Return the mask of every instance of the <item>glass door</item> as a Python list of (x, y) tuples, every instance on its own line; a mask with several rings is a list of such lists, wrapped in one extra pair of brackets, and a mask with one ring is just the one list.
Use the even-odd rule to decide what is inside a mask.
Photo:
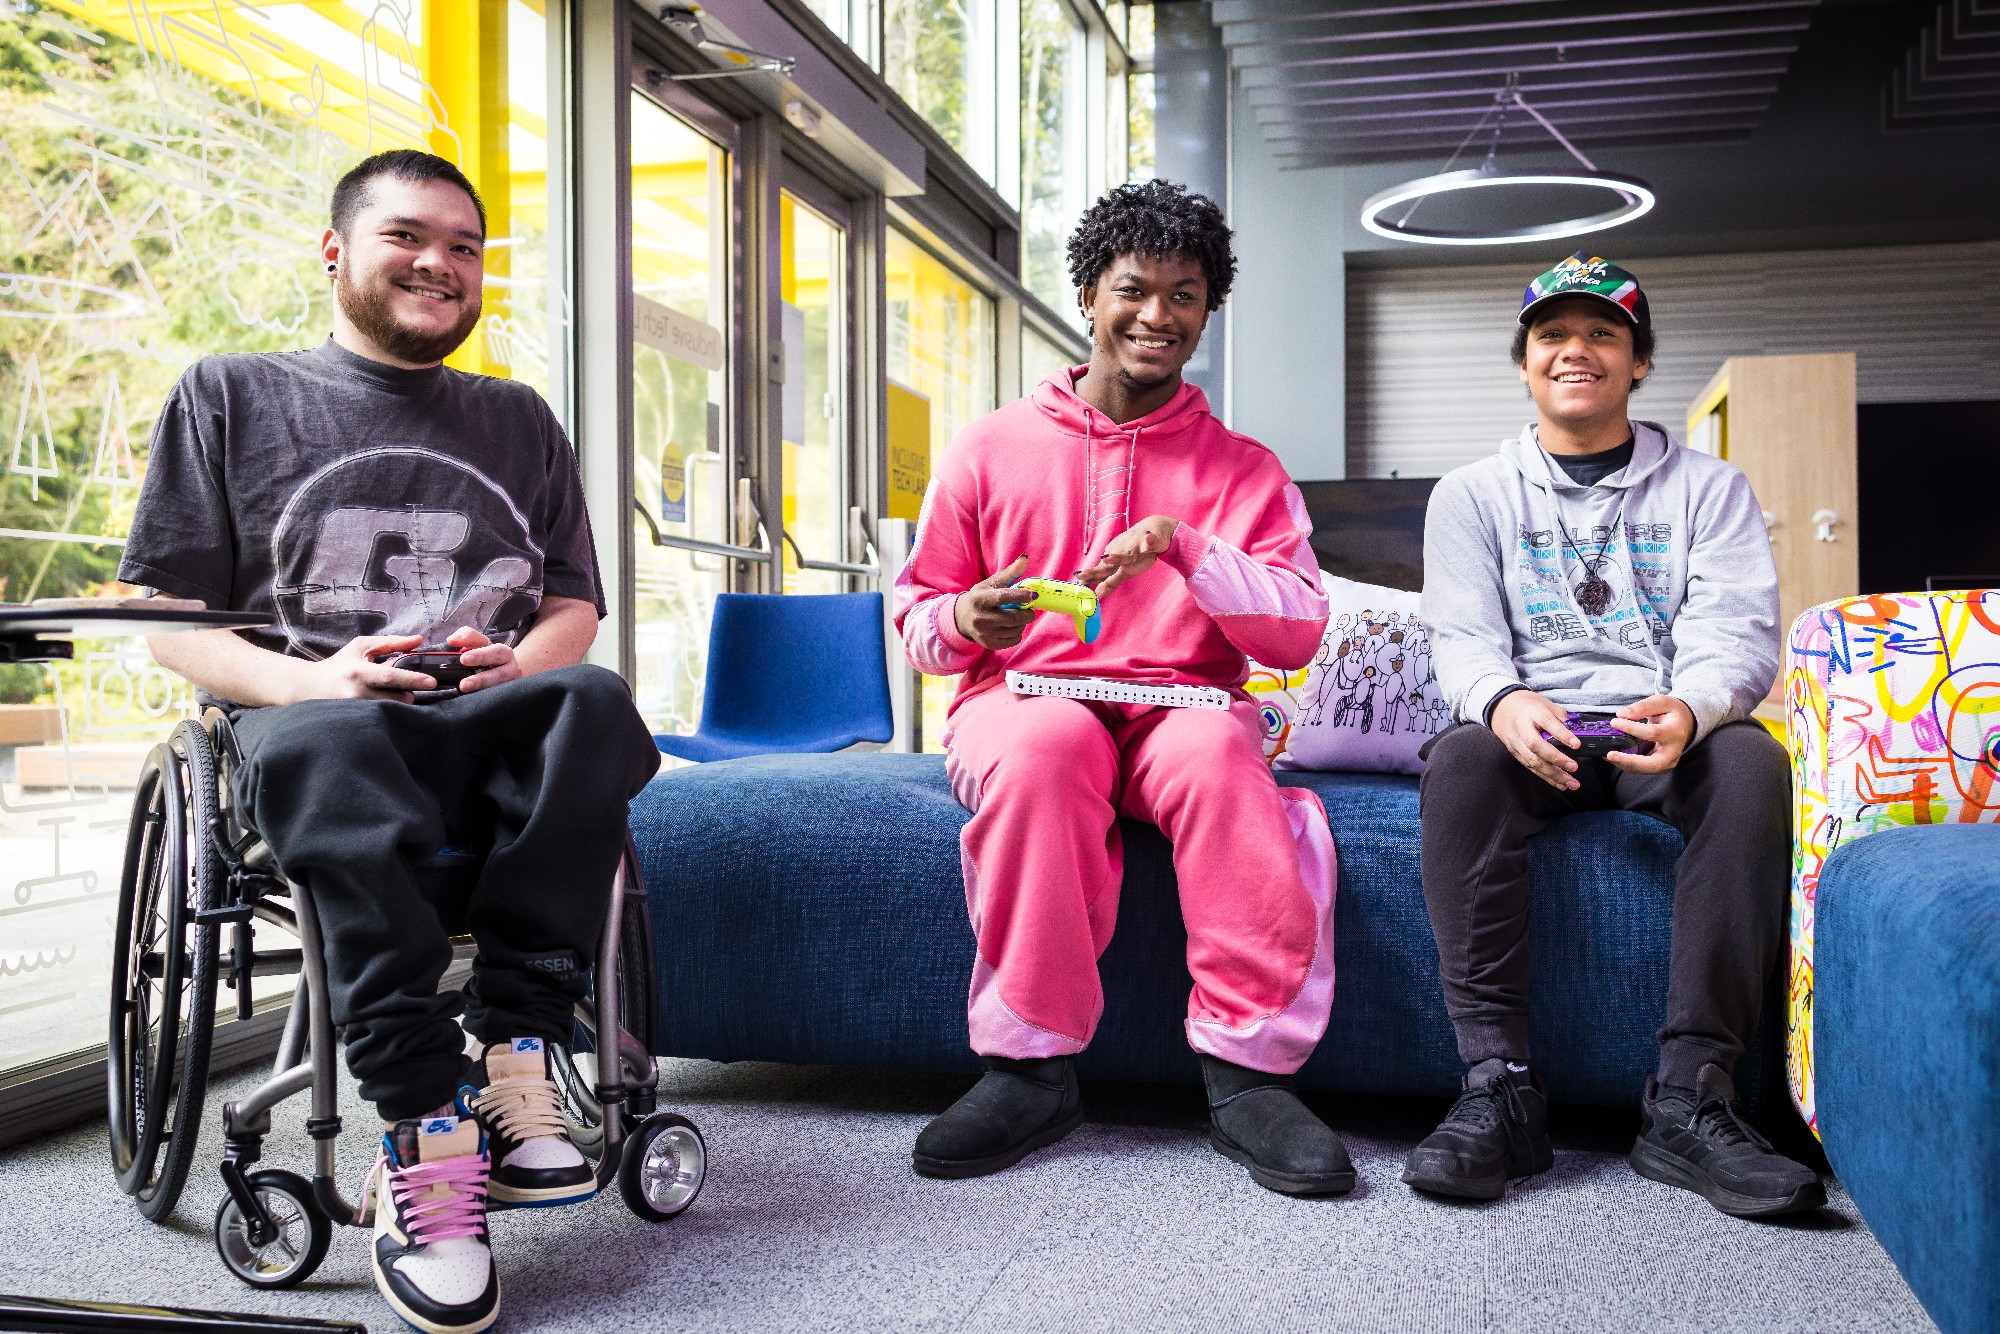
[(792, 187), (780, 191), (780, 279), (785, 369), (780, 416), (783, 522), (785, 538), (784, 592), (827, 593), (845, 591), (845, 575), (874, 571), (857, 563), (862, 554), (849, 518), (848, 395), (850, 337), (848, 319), (848, 226), (837, 200), (823, 199), (808, 205)]
[(733, 318), (729, 264), (731, 149), (635, 88), (631, 108), (631, 174), (633, 317), (633, 401), (636, 701), (655, 732), (691, 733), (699, 722), (710, 616), (716, 595), (730, 587), (732, 561), (765, 558), (736, 530), (729, 397)]

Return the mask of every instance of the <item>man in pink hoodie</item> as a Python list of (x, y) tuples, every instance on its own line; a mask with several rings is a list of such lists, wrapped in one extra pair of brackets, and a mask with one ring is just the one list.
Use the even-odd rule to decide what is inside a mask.
[[(915, 1170), (938, 1178), (987, 1175), (1064, 1136), (1082, 1120), (1074, 1057), (1088, 1045), (1103, 1008), (1096, 962), (1113, 935), (1122, 871), (1118, 816), (1156, 823), (1173, 843), (1193, 981), (1185, 1031), (1203, 1066), (1215, 1146), (1268, 1188), (1294, 1194), (1342, 1194), (1356, 1179), (1345, 1146), (1295, 1095), (1290, 1078), (1322, 1037), (1332, 1000), (1334, 851), (1322, 808), (1309, 791), (1277, 788), (1262, 757), (1259, 712), (1241, 688), (1251, 658), (1276, 668), (1302, 668), (1317, 650), (1327, 617), (1303, 499), (1269, 449), (1224, 427), (1180, 373), (1235, 275), (1227, 225), (1213, 202), (1164, 181), (1116, 188), (1087, 211), (1068, 247), (1070, 271), (1093, 336), (1092, 358), (966, 429), (943, 456), (924, 503), (913, 553), (896, 585), (897, 621), (910, 661), (923, 672), (961, 675), (945, 737), (954, 792), (973, 815), (962, 835), (962, 865), (977, 948), (969, 993), (969, 1034), (989, 1073), (918, 1137)], [(1222, 687), (1234, 697), (1226, 712), (1013, 694), (1006, 671)], [(1032, 593), (1011, 586), (1027, 573), (1078, 578), (1098, 589), (1102, 632), (1084, 644), (1067, 616), (1035, 616)]]

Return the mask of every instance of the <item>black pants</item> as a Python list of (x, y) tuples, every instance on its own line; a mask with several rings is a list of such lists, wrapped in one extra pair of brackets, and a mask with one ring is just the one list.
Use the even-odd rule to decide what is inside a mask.
[(1462, 1058), (1471, 1063), (1499, 1055), (1524, 1062), (1529, 1057), (1530, 897), (1527, 840), (1559, 816), (1585, 810), (1620, 809), (1639, 812), (1677, 827), (1687, 844), (1677, 864), (1666, 1022), (1660, 1030), (1660, 1082), (1690, 1089), (1702, 1064), (1713, 1062), (1730, 1072), (1756, 1027), (1764, 990), (1782, 943), (1789, 875), (1789, 767), (1785, 751), (1759, 724), (1743, 721), (1719, 728), (1688, 751), (1675, 769), (1656, 775), (1631, 774), (1600, 760), (1579, 760), (1579, 790), (1560, 793), (1525, 769), (1485, 725), (1458, 725), (1432, 742), (1421, 786), (1423, 883), (1440, 959), (1445, 996)]
[[(572, 1004), (584, 996), (627, 830), (628, 804), (658, 769), (660, 757), (619, 676), (594, 666), (573, 666), (425, 706), (373, 700), (320, 700), (244, 712), (234, 727), (246, 758), (234, 785), (247, 821), (270, 845), (285, 875), (310, 890), (322, 930), (330, 1004), (361, 1092), (388, 1120), (418, 1116), (451, 1100), (465, 1071), (464, 1036), (454, 1019), (463, 1004), (467, 1030), (484, 1042), (519, 1037), (570, 1042)], [(416, 867), (449, 842), (473, 841), (488, 848), (483, 866), (461, 895), (421, 889)], [(451, 957), (447, 928), (472, 934), (479, 952), (465, 996), (437, 990)]]

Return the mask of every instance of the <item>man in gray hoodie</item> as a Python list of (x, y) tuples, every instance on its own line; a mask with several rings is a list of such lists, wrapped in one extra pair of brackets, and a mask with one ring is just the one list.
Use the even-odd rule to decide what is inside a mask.
[[(1551, 1166), (1545, 1097), (1529, 1061), (1529, 838), (1564, 813), (1602, 809), (1634, 810), (1677, 826), (1687, 841), (1677, 872), (1669, 987), (1658, 1074), (1647, 1086), (1632, 1164), (1642, 1175), (1698, 1192), (1723, 1212), (1754, 1218), (1815, 1208), (1825, 1201), (1817, 1174), (1777, 1154), (1742, 1116), (1732, 1081), (1782, 942), (1789, 861), (1787, 754), (1749, 714), (1774, 682), (1780, 659), (1777, 576), (1756, 497), (1734, 466), (1677, 445), (1660, 425), (1627, 418), (1628, 397), (1649, 372), (1654, 339), (1647, 299), (1628, 271), (1581, 251), (1528, 286), (1512, 350), (1537, 418), (1494, 456), (1452, 472), (1434, 488), (1427, 517), (1422, 616), (1431, 627), (1437, 685), (1456, 722), (1427, 745), (1422, 790), (1422, 871), (1448, 1006), (1468, 1072), (1450, 1116), (1409, 1157), (1403, 1180), (1423, 1191), (1464, 1198), (1498, 1199), (1507, 1181)], [(1566, 717), (1585, 710), (1613, 714), (1611, 741), (1638, 748), (1587, 755)]]

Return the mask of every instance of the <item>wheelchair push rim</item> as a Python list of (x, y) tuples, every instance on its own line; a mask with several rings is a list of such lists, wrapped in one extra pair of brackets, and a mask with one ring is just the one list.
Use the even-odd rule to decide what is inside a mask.
[(213, 1017), (215, 926), (197, 921), (197, 911), (213, 905), (216, 881), (207, 843), (206, 817), (214, 805), (212, 768), (204, 734), (192, 723), (184, 723), (148, 756), (135, 791), (121, 877), (111, 988), (107, 1059), (108, 1122), (114, 1174), (122, 1191), (133, 1196), (146, 1216), (157, 1221), (173, 1209), (190, 1166), (205, 1087)]

